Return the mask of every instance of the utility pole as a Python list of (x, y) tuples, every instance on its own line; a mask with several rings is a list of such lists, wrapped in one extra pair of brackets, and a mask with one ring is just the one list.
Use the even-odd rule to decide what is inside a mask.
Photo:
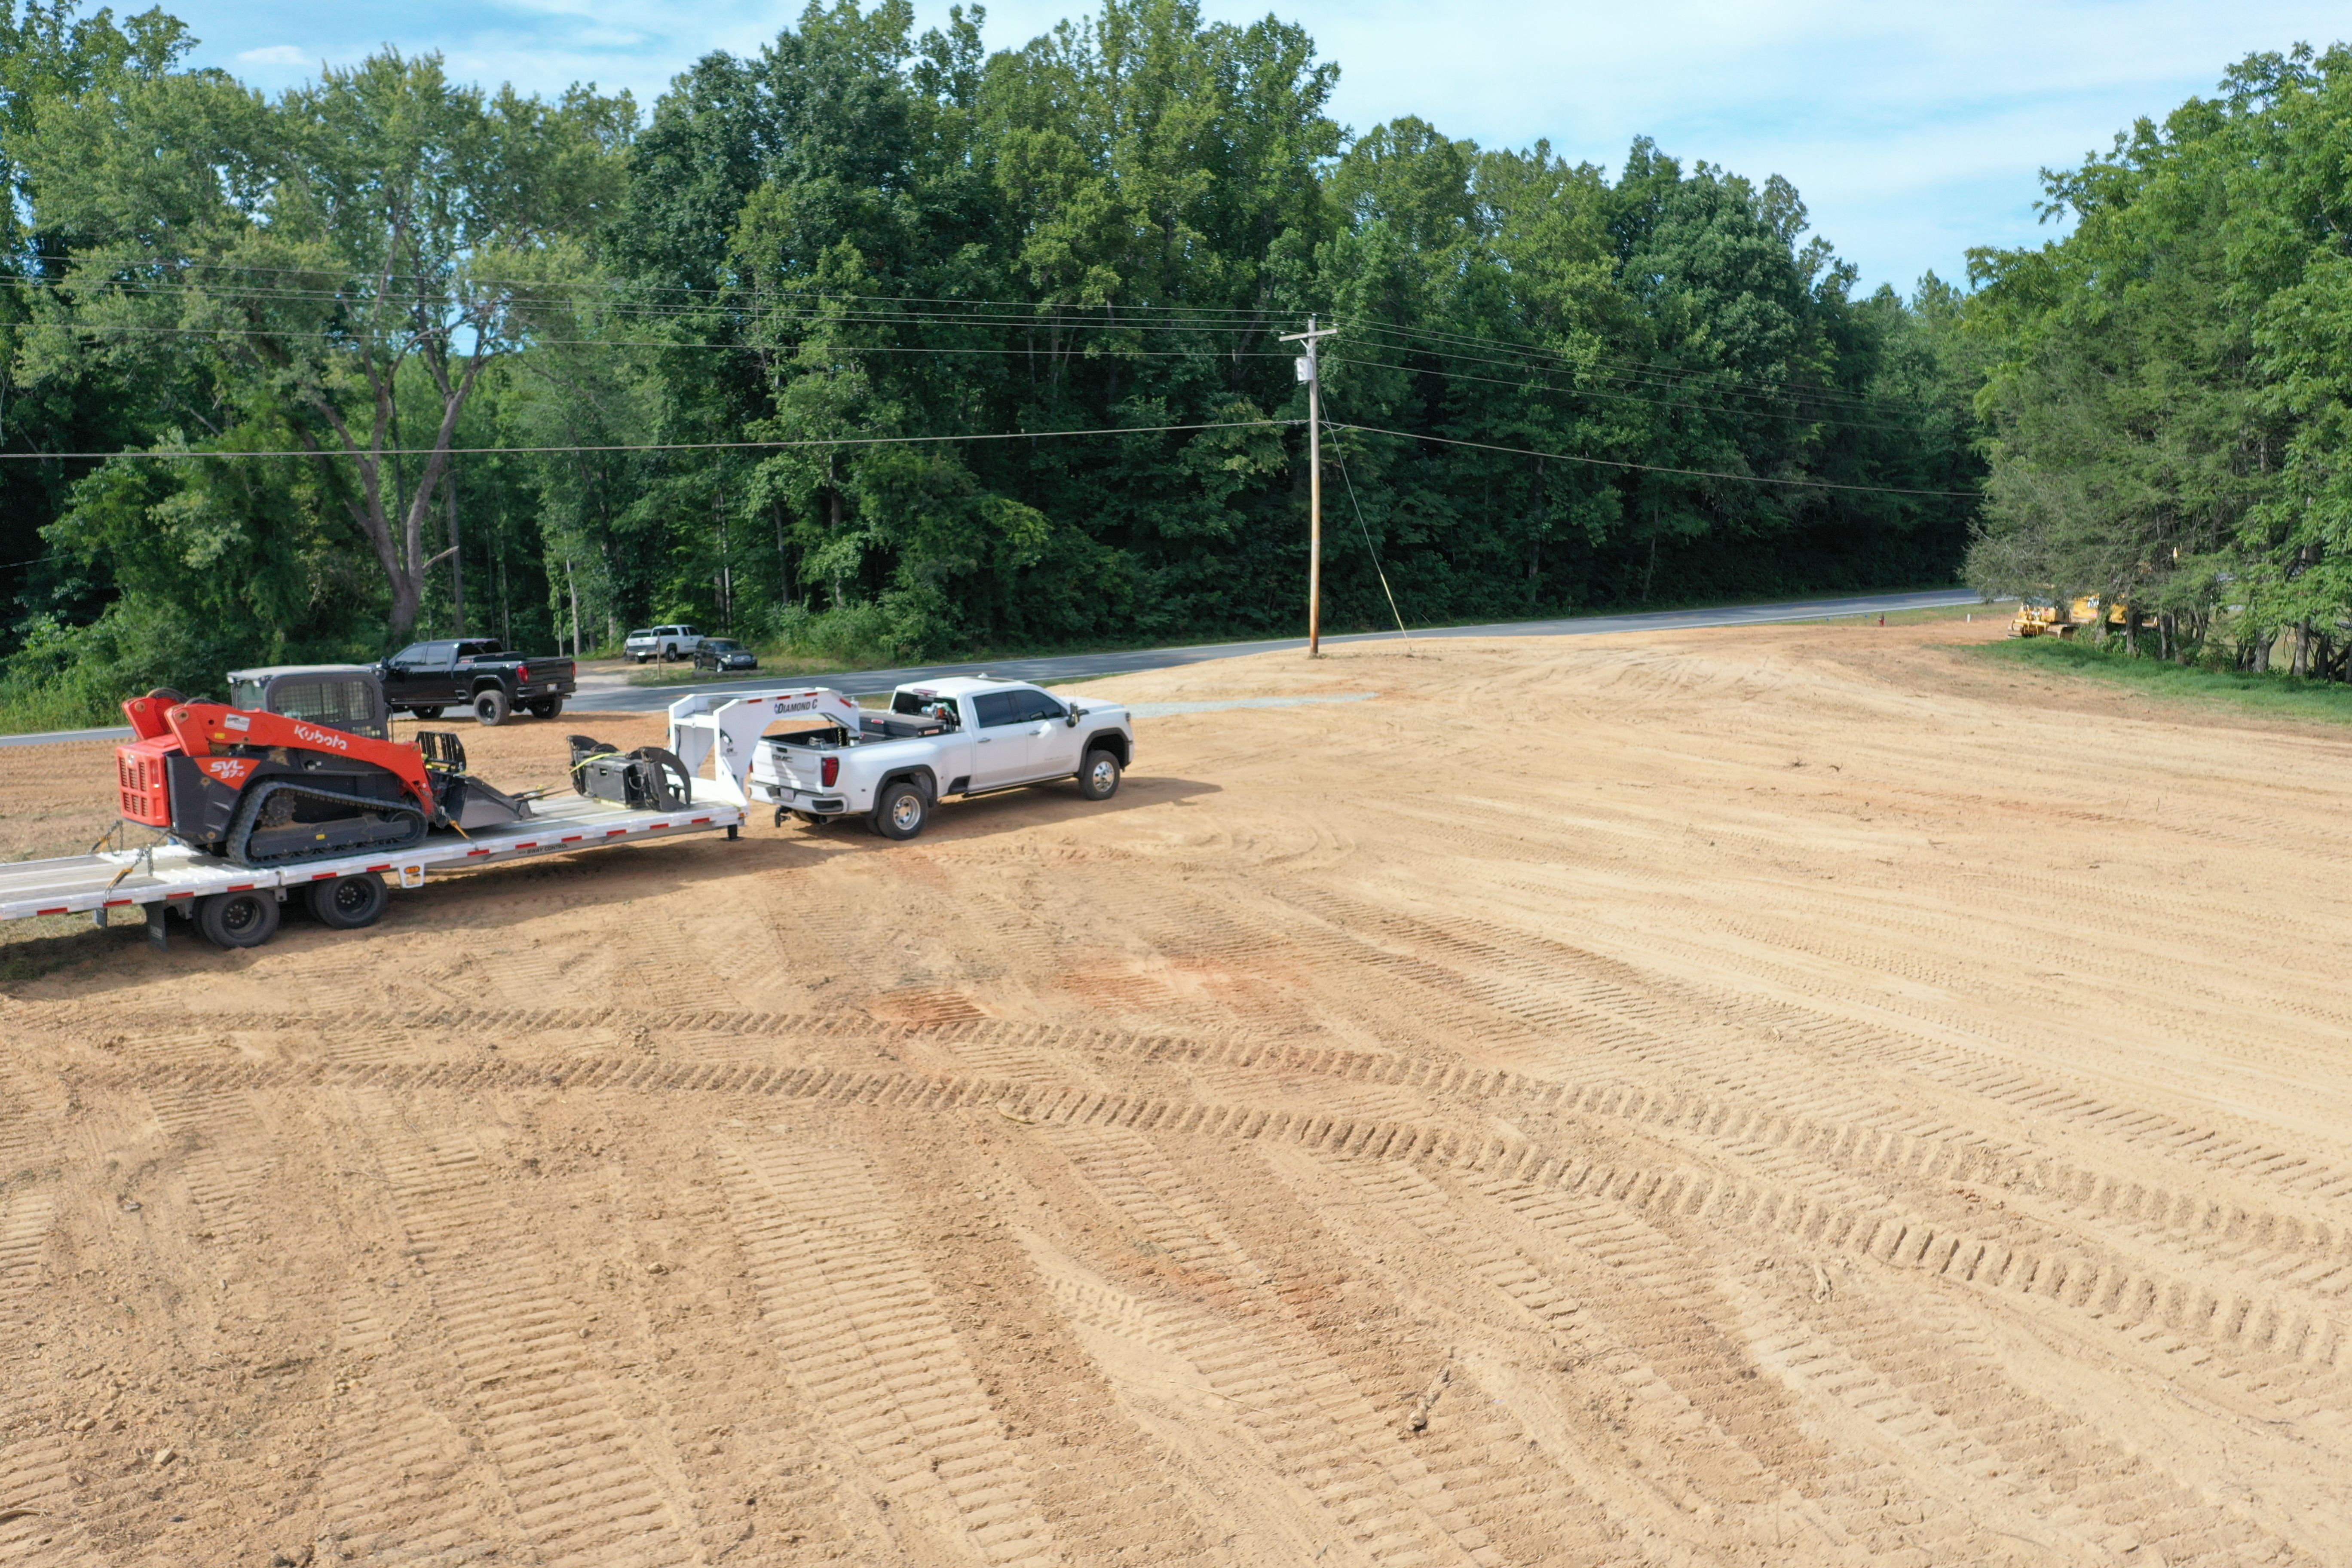
[(1305, 352), (1295, 363), (1297, 377), (1309, 388), (1310, 543), (1308, 623), (1309, 658), (1319, 658), (1320, 517), (1321, 480), (1319, 455), (1320, 410), (1318, 347), (1320, 339), (1336, 334), (1337, 329), (1317, 330), (1315, 316), (1310, 315), (1307, 331), (1284, 335), (1278, 341), (1304, 342)]

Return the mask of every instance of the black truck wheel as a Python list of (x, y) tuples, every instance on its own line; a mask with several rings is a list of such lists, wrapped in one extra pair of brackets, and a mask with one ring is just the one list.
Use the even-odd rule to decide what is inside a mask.
[(227, 950), (256, 947), (268, 941), (279, 925), (280, 910), (274, 891), (247, 890), (207, 896), (200, 900), (194, 915), (202, 933), (215, 945)]
[(510, 701), (503, 690), (492, 687), (477, 693), (474, 700), (474, 710), (478, 722), (487, 727), (493, 727), (504, 722), (510, 710)]
[(561, 696), (533, 700), (528, 705), (528, 710), (534, 717), (543, 720), (554, 719), (560, 715), (564, 704), (564, 699)]
[(885, 838), (900, 841), (912, 839), (921, 833), (928, 817), (928, 802), (922, 790), (911, 782), (900, 780), (884, 786), (871, 816), (872, 830)]
[(330, 929), (342, 931), (360, 929), (373, 923), (383, 914), (389, 901), (389, 889), (379, 873), (364, 872), (310, 883), (305, 897), (312, 917)]
[(1121, 781), (1122, 770), (1116, 753), (1108, 749), (1097, 749), (1087, 753), (1077, 777), (1082, 795), (1088, 800), (1098, 801), (1108, 799), (1116, 793)]
[(443, 715), (444, 708), (440, 705), (428, 705), (413, 708), (409, 711), (414, 717), (425, 721), (436, 721)]

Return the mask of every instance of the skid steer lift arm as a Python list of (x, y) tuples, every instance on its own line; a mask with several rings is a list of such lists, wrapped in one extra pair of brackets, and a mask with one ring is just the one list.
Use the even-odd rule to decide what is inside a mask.
[[(290, 752), (323, 753), (381, 768), (394, 774), (430, 822), (439, 808), (422, 750), (415, 744), (381, 741), (270, 712), (240, 710), (220, 703), (187, 702), (166, 707), (160, 716), (163, 730), (173, 736), (184, 754), (195, 759), (221, 758), (208, 767), (233, 787), (243, 783), (242, 776), (233, 776), (235, 748), (284, 748)], [(144, 714), (131, 712), (135, 729), (142, 729)]]
[[(669, 706), (669, 749), (698, 781), (697, 797), (721, 800), (737, 806), (748, 806), (747, 780), (761, 736), (780, 719), (803, 720), (811, 729), (828, 721), (841, 724), (854, 735), (859, 731), (860, 710), (853, 700), (832, 689), (814, 688), (752, 695), (701, 694), (686, 697)], [(713, 763), (713, 777), (706, 782), (702, 777), (705, 762)]]

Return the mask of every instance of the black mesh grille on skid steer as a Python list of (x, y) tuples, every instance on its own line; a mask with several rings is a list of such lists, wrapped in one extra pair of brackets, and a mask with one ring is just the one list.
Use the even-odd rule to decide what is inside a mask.
[(384, 739), (384, 729), (379, 709), (378, 689), (368, 678), (357, 676), (318, 676), (278, 679), (270, 685), (269, 708), (277, 713), (371, 738)]

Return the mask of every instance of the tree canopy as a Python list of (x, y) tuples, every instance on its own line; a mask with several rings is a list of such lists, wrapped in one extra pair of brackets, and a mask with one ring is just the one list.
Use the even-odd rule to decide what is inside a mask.
[[(1411, 116), (1352, 134), (1328, 113), (1338, 69), (1296, 26), (1207, 22), (1188, 0), (1118, 0), (1013, 49), (985, 51), (976, 8), (918, 37), (908, 0), (816, 4), (757, 55), (702, 58), (649, 108), (583, 86), (551, 101), (451, 82), (437, 58), (385, 53), (271, 99), (186, 62), (187, 31), (160, 10), (124, 21), (45, 0), (0, 31), (0, 165), (14, 195), (0, 267), (0, 447), (5, 493), (0, 583), (16, 602), (10, 691), (87, 710), (156, 679), (203, 688), (236, 659), (373, 652), (417, 627), (475, 630), (607, 647), (633, 623), (680, 617), (814, 652), (889, 657), (1295, 629), (1303, 620), (1306, 405), (1282, 334), (1324, 321), (1328, 620), (1385, 620), (1377, 561), (1411, 621), (1459, 621), (1673, 600), (1950, 581), (1976, 516), (1980, 406), (2002, 424), (1998, 454), (2024, 449), (2017, 369), (1980, 405), (1970, 300), (1939, 281), (1862, 296), (1792, 189), (1635, 142), (1617, 175), (1534, 147), (1485, 150)], [(1984, 260), (2001, 319), (2023, 322), (2066, 263)], [(2317, 357), (2295, 396), (2323, 396)]]
[(1984, 355), (1980, 394), (1990, 468), (1983, 528), (1969, 556), (1969, 579), (1990, 593), (2102, 597), (2137, 646), (2146, 626), (2158, 655), (2263, 669), (2283, 647), (2295, 673), (2343, 677), (2352, 600), (2352, 51), (2301, 49), (2251, 57), (2228, 73), (2216, 98), (2192, 100), (2162, 120), (2140, 120), (2107, 153), (2044, 175), (2048, 211), (2075, 220), (2068, 236), (2036, 248), (1974, 252), (1970, 328)]

